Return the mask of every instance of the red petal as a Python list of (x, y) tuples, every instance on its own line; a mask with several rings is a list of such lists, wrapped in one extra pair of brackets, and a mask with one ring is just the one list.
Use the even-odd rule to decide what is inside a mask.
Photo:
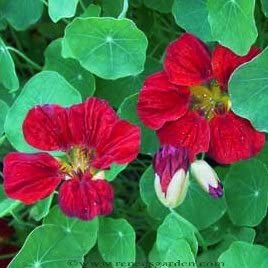
[(231, 75), (236, 68), (242, 64), (248, 61), (249, 61), (256, 56), (261, 52), (259, 48), (255, 47), (252, 47), (248, 54), (244, 56), (239, 56), (237, 55), (229, 49), (220, 45), (217, 45), (214, 50), (213, 53), (212, 58), (212, 62), (213, 74), (221, 86), (226, 90), (228, 86), (228, 82)]
[(47, 153), (25, 154), (27, 153), (9, 153), (4, 159), (4, 188), (6, 193), (8, 197), (19, 200), (26, 204), (31, 204), (50, 195), (61, 181), (62, 175), (59, 170), (59, 162)]
[(188, 148), (190, 155), (191, 162), (194, 159), (195, 155), (201, 152), (205, 152), (208, 150), (209, 144), (210, 135), (208, 121), (207, 123), (206, 119), (195, 112), (189, 111), (186, 115), (179, 119), (173, 122), (166, 123), (162, 128), (157, 131), (157, 134), (160, 140), (161, 145), (168, 144), (177, 147), (179, 146)]
[(153, 129), (158, 129), (163, 126), (166, 122), (175, 120), (179, 118), (184, 115), (187, 111), (190, 97), (190, 93), (189, 89), (185, 87), (181, 87), (171, 84), (168, 80), (167, 75), (163, 72), (159, 72), (148, 77), (145, 81), (142, 89), (139, 96), (137, 107), (137, 112), (142, 122), (149, 127)]
[(49, 151), (54, 150), (66, 150), (70, 147), (71, 139), (70, 132), (68, 126), (67, 109), (64, 108), (58, 105), (52, 105), (48, 104), (46, 105), (40, 105), (36, 106), (29, 111), (24, 121), (23, 126), (23, 130), (24, 136), (27, 142), (34, 147), (41, 150), (45, 150)]
[(74, 145), (83, 145), (95, 148), (101, 140), (105, 139), (110, 132), (114, 124), (117, 122), (118, 118), (114, 110), (109, 105), (107, 101), (102, 100), (92, 97), (87, 99), (84, 103), (72, 106), (69, 111), (69, 124), (71, 131)]
[(96, 149), (96, 158), (92, 165), (99, 169), (105, 169), (109, 167), (113, 163), (121, 164), (125, 164), (130, 162), (136, 158), (138, 154), (140, 145), (140, 129), (136, 126), (123, 120), (119, 120), (114, 126), (109, 136), (105, 139), (101, 140), (99, 144)]
[(247, 159), (259, 153), (264, 145), (265, 141), (265, 135), (262, 133), (257, 131), (253, 128), (248, 120), (242, 118), (237, 116), (231, 112), (221, 115), (217, 115), (210, 121), (211, 137), (209, 152), (209, 154), (213, 159), (219, 163), (224, 164), (229, 164), (243, 159)]
[(178, 39), (169, 45), (167, 49), (166, 56), (164, 63), (164, 67), (169, 77), (171, 82), (178, 85), (183, 85), (190, 86), (200, 84), (206, 81), (211, 78), (211, 56), (209, 51), (207, 47), (204, 43), (194, 36), (190, 34), (185, 33)]
[(107, 182), (103, 180), (92, 180), (88, 178), (83, 180), (74, 179), (64, 182), (61, 187), (59, 193), (59, 203), (62, 210), (65, 214), (71, 217), (76, 217), (82, 220), (90, 220), (99, 215), (106, 215), (112, 213), (113, 203), (113, 190), (111, 185)]

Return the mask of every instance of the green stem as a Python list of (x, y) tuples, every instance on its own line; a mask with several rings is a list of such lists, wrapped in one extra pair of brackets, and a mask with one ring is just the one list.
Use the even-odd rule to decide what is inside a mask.
[(83, 4), (83, 0), (79, 0), (80, 5), (84, 12), (86, 9), (86, 7), (84, 3)]
[(48, 3), (44, 0), (39, 0), (44, 3), (44, 5), (48, 6)]
[(123, 6), (122, 10), (118, 17), (118, 19), (121, 19), (126, 17), (126, 12), (127, 14), (129, 3), (128, 5), (128, 0), (124, 0), (123, 5)]
[(32, 65), (32, 67), (39, 71), (43, 70), (42, 69), (42, 67), (33, 61), (29, 58), (23, 53), (15, 48), (8, 46), (7, 49), (14, 52), (22, 58), (27, 62)]

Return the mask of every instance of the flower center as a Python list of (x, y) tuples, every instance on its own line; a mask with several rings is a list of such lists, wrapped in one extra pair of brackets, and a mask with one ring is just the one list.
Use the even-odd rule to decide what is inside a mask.
[(226, 92), (223, 92), (218, 84), (212, 84), (209, 86), (194, 86), (190, 87), (190, 89), (192, 96), (191, 108), (207, 118), (208, 120), (212, 119), (215, 114), (224, 113), (230, 110), (231, 104), (229, 97)]
[(66, 155), (66, 159), (58, 159), (59, 162), (61, 166), (61, 171), (65, 173), (66, 174), (65, 179), (67, 180), (72, 178), (73, 177), (81, 177), (83, 174), (88, 173), (92, 175), (96, 174), (97, 170), (90, 165), (90, 164), (94, 157), (94, 150), (90, 150), (86, 148), (77, 147), (73, 147)]

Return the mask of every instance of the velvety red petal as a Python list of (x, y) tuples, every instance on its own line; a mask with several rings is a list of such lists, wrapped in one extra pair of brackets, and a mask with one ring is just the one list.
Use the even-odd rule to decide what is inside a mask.
[(114, 110), (110, 106), (107, 101), (102, 100), (94, 97), (90, 97), (84, 102), (80, 104), (70, 107), (69, 112), (69, 126), (72, 134), (73, 144), (76, 145), (83, 145), (95, 148), (100, 141), (107, 138), (105, 137), (109, 135), (113, 125), (119, 120)]
[(216, 115), (210, 122), (211, 138), (209, 151), (209, 155), (216, 161), (221, 164), (229, 164), (240, 160), (247, 159), (255, 155), (260, 152), (264, 145), (265, 141), (265, 137), (264, 133), (259, 132), (254, 129), (248, 120), (242, 118), (237, 116), (231, 112), (220, 115)]
[(185, 147), (189, 150), (190, 158), (191, 162), (196, 155), (201, 152), (205, 152), (208, 150), (210, 137), (209, 125), (205, 118), (201, 116), (197, 113), (190, 110), (186, 115), (179, 119), (175, 121), (167, 123), (160, 129), (156, 132), (160, 140), (161, 146), (166, 144), (176, 146)]
[(129, 163), (137, 157), (139, 151), (140, 143), (141, 136), (139, 127), (128, 122), (123, 120), (119, 120), (113, 127), (111, 132), (109, 136), (105, 139), (101, 140), (96, 149), (96, 157), (92, 164), (95, 167), (99, 169), (105, 169), (109, 167), (112, 163), (123, 164)]
[(213, 74), (214, 76), (222, 87), (226, 90), (227, 88), (229, 79), (234, 70), (239, 66), (244, 63), (248, 61), (249, 61), (260, 53), (260, 49), (256, 47), (252, 47), (247, 55), (243, 56), (236, 55), (236, 54), (229, 49), (223, 46), (219, 45), (217, 45), (214, 50), (213, 53), (212, 58), (212, 62)]
[(113, 196), (114, 196), (112, 187), (107, 181), (101, 180), (82, 179), (81, 181), (78, 179), (73, 179), (68, 181), (64, 182), (60, 188), (59, 195), (59, 203), (62, 210), (65, 214), (71, 217), (76, 217), (82, 220), (90, 220), (99, 215), (106, 215), (111, 213), (113, 208)]
[(62, 175), (59, 169), (59, 162), (47, 153), (37, 153), (33, 154), (19, 153), (9, 153), (4, 159), (4, 184), (3, 182), (4, 189), (8, 197), (19, 200), (26, 204), (31, 204), (50, 195), (55, 189), (61, 181)]
[(211, 56), (209, 51), (207, 47), (204, 43), (194, 36), (190, 34), (186, 33), (182, 35), (175, 41), (168, 46), (164, 63), (164, 68), (168, 75), (171, 82), (178, 85), (183, 85), (190, 86), (200, 84), (206, 81), (211, 78), (212, 71), (211, 64)]
[(148, 77), (145, 81), (142, 89), (139, 95), (137, 107), (137, 112), (142, 122), (147, 126), (153, 129), (158, 129), (163, 126), (164, 123), (175, 120), (179, 118), (184, 115), (187, 111), (190, 98), (190, 92), (188, 88), (180, 86), (175, 85), (170, 83), (167, 76), (164, 72), (159, 72)]
[(50, 104), (45, 105), (40, 105), (36, 106), (29, 111), (24, 121), (23, 126), (23, 130), (24, 136), (27, 142), (32, 146), (38, 149), (50, 151), (51, 150), (66, 150), (70, 147), (71, 139), (70, 133), (68, 125), (68, 120), (67, 109), (64, 108), (58, 105)]

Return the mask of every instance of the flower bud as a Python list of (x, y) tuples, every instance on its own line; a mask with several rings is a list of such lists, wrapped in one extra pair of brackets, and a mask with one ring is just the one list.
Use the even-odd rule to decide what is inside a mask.
[(153, 161), (153, 166), (155, 174), (155, 182), (154, 184), (156, 193), (159, 200), (166, 206), (172, 208), (176, 207), (182, 203), (186, 195), (188, 187), (189, 181), (189, 176), (188, 172), (189, 164), (189, 159), (188, 152), (186, 148), (177, 148), (170, 145), (163, 145), (155, 155)]
[(216, 173), (213, 169), (206, 161), (202, 160), (195, 160), (191, 165), (191, 173), (193, 176), (204, 190), (214, 197), (221, 197), (223, 194), (223, 187)]

